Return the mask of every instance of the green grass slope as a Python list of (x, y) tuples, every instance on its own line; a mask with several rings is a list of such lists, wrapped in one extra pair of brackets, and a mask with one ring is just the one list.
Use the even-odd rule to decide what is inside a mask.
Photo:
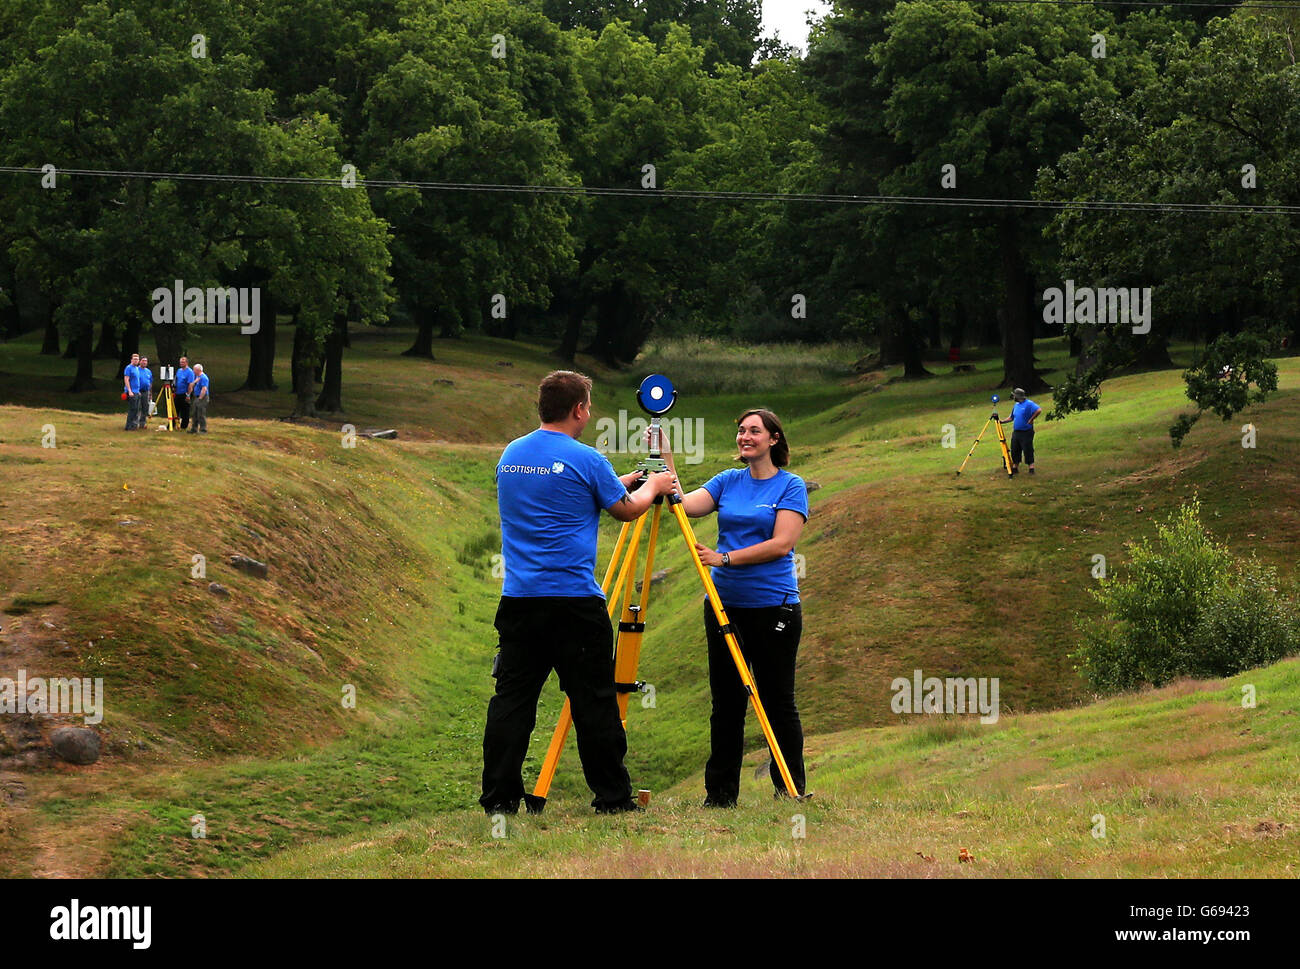
[[(727, 812), (699, 807), (702, 776), (694, 776), (655, 797), (646, 813), (602, 818), (569, 803), (539, 815), (493, 819), (470, 811), (426, 815), (350, 837), (320, 841), (246, 870), (254, 877), (1123, 877), (1295, 877), (1300, 870), (1300, 791), (1294, 773), (1300, 753), (1300, 661), (1293, 660), (1218, 682), (1184, 681), (1139, 697), (1127, 696), (1069, 711), (1008, 717), (992, 725), (947, 718), (822, 735), (809, 741), (811, 801), (771, 800), (768, 782), (745, 778), (740, 806)], [(1255, 689), (1256, 707), (1242, 707), (1242, 686)], [(963, 848), (974, 860), (959, 861)]]
[[(52, 409), (54, 377), (33, 378), (27, 406), (0, 406), (0, 674), (104, 677), (106, 756), (95, 767), (0, 771), (0, 872), (11, 874), (231, 874), (321, 838), (366, 839), (378, 826), (458, 810), (475, 803), (498, 583), (491, 564), (499, 545), (491, 474), (501, 445), (529, 428), (536, 381), (554, 365), (540, 347), (495, 340), (442, 341), (433, 362), (398, 357), (409, 333), (355, 340), (345, 368), (344, 400), (356, 425), (398, 426), (401, 438), (343, 447), (337, 424), (301, 426), (264, 418), (287, 409), (285, 393), (216, 396), (207, 438), (121, 433), (121, 414)], [(987, 415), (1000, 364), (981, 359), (975, 372), (910, 383), (850, 372), (848, 351), (777, 350), (760, 359), (710, 344), (652, 349), (642, 368), (680, 373), (684, 396), (672, 415), (702, 423), (701, 463), (678, 465), (689, 487), (730, 464), (736, 414), (759, 403), (785, 417), (797, 472), (820, 485), (799, 551), (806, 560), (799, 696), (815, 772), (829, 768), (820, 755), (866, 728), (899, 724), (889, 707), (891, 680), (922, 668), (927, 676), (999, 676), (1003, 716), (1077, 705), (1090, 699), (1066, 655), (1074, 647), (1073, 612), (1088, 609), (1093, 554), (1122, 569), (1123, 545), (1196, 490), (1220, 539), (1295, 572), (1298, 361), (1280, 361), (1282, 392), (1232, 425), (1203, 422), (1176, 452), (1164, 432), (1182, 402), (1177, 371), (1138, 375), (1107, 383), (1103, 410), (1045, 426), (1039, 437), (1041, 475), (1007, 481), (988, 437), (960, 479), (953, 474)], [(686, 791), (707, 755), (707, 696), (699, 587), (670, 521), (655, 560), (669, 575), (653, 591), (640, 675), (657, 687), (653, 709), (631, 703), (629, 768), (638, 786)], [(589, 368), (597, 378), (596, 419), (635, 416), (634, 376)], [(577, 817), (589, 798), (570, 750), (551, 796), (556, 818)], [(0, 347), (0, 384), (54, 365), (29, 339)], [(527, 770), (536, 770), (561, 701), (552, 683), (545, 694)], [(269, 564), (267, 580), (232, 571), (227, 559), (240, 552)], [(233, 372), (240, 348), (227, 332), (205, 334), (205, 353), (223, 345)], [(1060, 341), (1040, 344), (1044, 367), (1068, 366)], [(1237, 426), (1254, 421), (1259, 446), (1243, 450)], [(605, 522), (601, 568), (618, 529)], [(192, 555), (206, 555), (207, 576), (193, 577)], [(467, 810), (456, 823), (477, 832), (482, 821)], [(713, 543), (716, 525), (697, 522), (700, 539)], [(954, 427), (956, 447), (943, 447), (945, 424)], [(356, 688), (355, 709), (341, 702), (347, 686)], [(229, 599), (207, 591), (210, 580), (227, 587)], [(40, 446), (51, 423), (58, 447)], [(200, 814), (206, 838), (191, 837)], [(621, 471), (635, 458), (612, 455)]]

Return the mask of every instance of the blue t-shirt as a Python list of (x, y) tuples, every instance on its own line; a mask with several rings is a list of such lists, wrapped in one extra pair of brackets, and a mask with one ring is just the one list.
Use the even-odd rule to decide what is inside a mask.
[(1033, 430), (1030, 419), (1040, 408), (1031, 400), (1027, 399), (1016, 403), (1013, 407), (1013, 430)]
[[(209, 378), (206, 372), (201, 375), (195, 377), (193, 381), (192, 394), (195, 399), (205, 396), (202, 391), (209, 388), (210, 382)], [(210, 389), (206, 396), (210, 397)]]
[(177, 394), (184, 395), (194, 379), (194, 371), (188, 367), (177, 369), (175, 383), (175, 391)]
[[(754, 479), (747, 467), (722, 471), (702, 486), (717, 503), (719, 529), (718, 550), (729, 552), (772, 539), (778, 510), (794, 510), (807, 519), (809, 510), (806, 485), (800, 477), (782, 469), (769, 479)], [(712, 576), (724, 606), (746, 608), (768, 607), (799, 602), (797, 581), (794, 569), (794, 554), (792, 550), (780, 558), (765, 563), (713, 567)]]
[(510, 443), (501, 455), (496, 472), (505, 574), (502, 593), (505, 597), (604, 597), (595, 577), (599, 512), (621, 500), (628, 492), (606, 457), (562, 432), (539, 429)]
[(152, 377), (151, 369), (140, 367), (138, 370), (140, 385), (145, 393), (151, 393)]
[(140, 389), (140, 385), (139, 372), (138, 368), (128, 363), (124, 368), (123, 375), (128, 379), (128, 385), (130, 393), (138, 393)]

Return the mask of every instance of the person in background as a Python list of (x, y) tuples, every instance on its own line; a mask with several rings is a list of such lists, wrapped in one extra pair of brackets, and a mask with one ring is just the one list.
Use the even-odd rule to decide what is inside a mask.
[(147, 356), (141, 356), (138, 369), (140, 388), (140, 411), (138, 417), (138, 422), (140, 429), (146, 429), (150, 412), (150, 404), (152, 400), (152, 374), (148, 364)]
[(181, 355), (175, 377), (174, 396), (179, 424), (181, 431), (187, 429), (190, 417), (190, 407), (189, 388), (195, 377), (194, 370), (189, 367), (187, 357)]
[(194, 364), (194, 378), (190, 386), (189, 390), (193, 400), (192, 425), (187, 433), (207, 433), (206, 422), (207, 409), (210, 399), (210, 381), (201, 364)]
[(1000, 422), (1004, 424), (1013, 423), (1013, 430), (1010, 446), (1012, 465), (1012, 474), (1017, 473), (1022, 457), (1028, 466), (1028, 470), (1031, 475), (1035, 473), (1034, 430), (1033, 423), (1042, 412), (1040, 407), (1031, 400), (1027, 399), (1025, 391), (1021, 388), (1014, 388), (1013, 393), (1014, 403), (1011, 417)]
[(137, 421), (140, 384), (138, 368), (140, 357), (138, 353), (132, 355), (130, 362), (123, 369), (124, 390), (127, 395), (128, 405), (126, 423), (124, 430), (129, 431), (137, 429)]

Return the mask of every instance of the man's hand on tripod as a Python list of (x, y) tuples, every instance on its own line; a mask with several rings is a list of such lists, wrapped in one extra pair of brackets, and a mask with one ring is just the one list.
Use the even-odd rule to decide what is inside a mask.
[(677, 479), (675, 473), (671, 470), (661, 471), (649, 475), (645, 484), (652, 488), (656, 496), (667, 496), (677, 490)]

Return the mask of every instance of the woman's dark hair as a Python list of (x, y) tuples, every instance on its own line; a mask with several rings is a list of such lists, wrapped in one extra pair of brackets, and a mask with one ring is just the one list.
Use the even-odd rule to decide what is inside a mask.
[(770, 410), (762, 408), (753, 408), (744, 412), (736, 421), (738, 427), (749, 416), (756, 415), (760, 418), (766, 430), (775, 437), (770, 450), (770, 456), (775, 467), (785, 467), (789, 461), (789, 449), (784, 430), (779, 418)]

